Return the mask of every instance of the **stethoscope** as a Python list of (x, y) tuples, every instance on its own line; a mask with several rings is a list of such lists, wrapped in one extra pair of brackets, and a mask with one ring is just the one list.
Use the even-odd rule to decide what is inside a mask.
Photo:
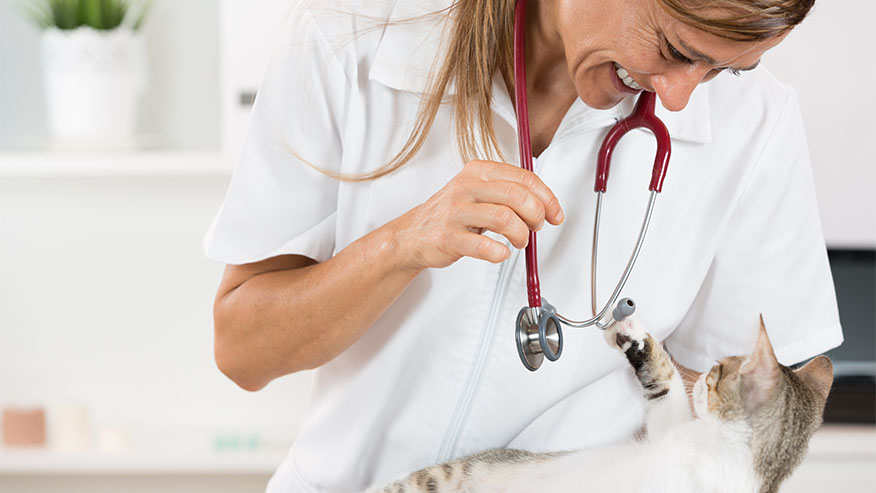
[[(595, 182), (597, 196), (591, 262), (591, 305), (593, 317), (583, 321), (576, 321), (560, 315), (554, 306), (541, 297), (537, 266), (536, 233), (530, 230), (528, 245), (525, 250), (527, 278), (528, 305), (520, 310), (516, 323), (516, 342), (519, 355), (525, 367), (531, 371), (537, 370), (545, 358), (555, 362), (563, 351), (563, 335), (560, 323), (577, 328), (593, 326), (604, 329), (632, 314), (635, 310), (635, 303), (629, 298), (618, 300), (639, 254), (649, 225), (657, 194), (661, 192), (671, 151), (670, 136), (665, 126), (655, 115), (655, 93), (644, 91), (639, 97), (632, 113), (626, 118), (616, 123), (606, 136), (599, 150)], [(649, 187), (650, 197), (635, 247), (620, 279), (606, 304), (597, 312), (596, 290), (597, 252), (602, 201), (606, 188), (612, 153), (617, 143), (628, 131), (642, 127), (649, 129), (657, 139), (657, 151)], [(522, 168), (533, 172), (526, 88), (525, 57), (525, 22), (526, 0), (518, 0), (515, 13), (514, 38), (514, 69), (519, 149)], [(616, 304), (610, 315), (606, 317), (610, 307)]]

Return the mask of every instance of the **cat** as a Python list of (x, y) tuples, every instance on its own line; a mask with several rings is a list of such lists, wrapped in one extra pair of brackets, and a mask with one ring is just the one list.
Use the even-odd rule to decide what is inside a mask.
[(802, 460), (813, 432), (821, 423), (824, 406), (833, 380), (832, 364), (826, 356), (819, 356), (795, 371), (778, 363), (761, 318), (757, 342), (751, 355), (726, 357), (699, 378), (693, 387), (693, 417), (683, 381), (669, 354), (644, 329), (635, 317), (630, 317), (604, 330), (606, 341), (625, 355), (642, 387), (646, 402), (645, 437), (634, 443), (565, 452), (540, 453), (509, 449), (495, 449), (424, 469), (385, 486), (367, 490), (381, 493), (462, 491), (467, 492), (622, 492), (683, 493), (733, 492), (776, 493), (781, 483)]

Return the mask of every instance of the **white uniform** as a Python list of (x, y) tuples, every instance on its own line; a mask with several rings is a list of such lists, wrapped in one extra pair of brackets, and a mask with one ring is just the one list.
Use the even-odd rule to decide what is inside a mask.
[[(465, 257), (448, 268), (425, 270), (361, 339), (333, 361), (316, 370), (312, 402), (293, 449), (272, 480), (268, 491), (354, 491), (426, 465), (501, 445), (540, 451), (575, 448), (626, 440), (643, 423), (642, 399), (625, 361), (607, 347), (597, 329), (566, 329), (564, 356), (532, 373), (520, 363), (514, 341), (515, 316), (526, 301), (524, 255), (513, 248), (511, 258), (498, 265)], [(637, 301), (638, 315), (681, 364), (702, 371), (723, 356), (748, 352), (755, 339), (758, 317), (762, 312), (780, 361), (790, 365), (841, 344), (842, 337), (817, 209), (803, 128), (795, 94), (761, 68), (738, 78), (724, 74), (696, 89), (687, 108), (676, 114), (657, 109), (674, 139), (669, 171), (639, 260), (623, 293)], [(372, 182), (348, 183), (331, 180), (299, 161), (290, 151), (320, 167), (346, 173), (363, 173), (384, 164), (400, 149), (412, 128), (429, 68), (439, 55), (442, 17), (380, 26), (383, 19), (397, 20), (424, 13), (400, 2), (392, 11), (371, 0), (354, 7), (299, 6), (292, 13), (256, 101), (250, 132), (225, 201), (204, 241), (208, 258), (233, 265), (285, 254), (300, 254), (323, 262), (360, 237), (428, 199), (462, 169), (449, 109), (442, 108), (423, 150), (398, 172)], [(535, 161), (536, 171), (558, 197), (567, 217), (561, 227), (546, 226), (538, 236), (542, 294), (565, 315), (579, 320), (590, 316), (590, 255), (595, 196), (592, 190), (597, 149), (610, 126), (632, 108), (633, 98), (611, 110), (599, 111), (576, 101), (565, 116), (548, 148)], [(597, 289), (600, 304), (609, 296), (631, 252), (645, 209), (656, 141), (640, 129), (625, 136), (616, 151), (604, 203)], [(516, 127), (512, 102), (498, 77), (494, 83), (494, 125), (507, 161), (517, 164)], [(357, 18), (342, 14), (343, 8), (370, 10)], [(426, 10), (445, 8), (448, 0), (436, 0)]]

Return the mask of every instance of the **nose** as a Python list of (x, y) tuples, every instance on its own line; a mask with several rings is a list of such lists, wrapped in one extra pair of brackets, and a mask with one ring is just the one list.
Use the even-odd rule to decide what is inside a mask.
[(693, 91), (711, 70), (711, 67), (705, 64), (697, 63), (672, 68), (651, 76), (651, 83), (661, 102), (668, 111), (680, 111), (686, 106)]

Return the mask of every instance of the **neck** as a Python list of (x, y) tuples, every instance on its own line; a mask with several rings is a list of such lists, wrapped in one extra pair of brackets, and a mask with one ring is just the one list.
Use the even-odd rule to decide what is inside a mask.
[(531, 1), (527, 4), (526, 25), (526, 51), (527, 85), (530, 92), (554, 94), (559, 94), (570, 91), (574, 93), (575, 89), (569, 76), (566, 60), (563, 41), (558, 28), (558, 24), (556, 2), (551, 0)]

